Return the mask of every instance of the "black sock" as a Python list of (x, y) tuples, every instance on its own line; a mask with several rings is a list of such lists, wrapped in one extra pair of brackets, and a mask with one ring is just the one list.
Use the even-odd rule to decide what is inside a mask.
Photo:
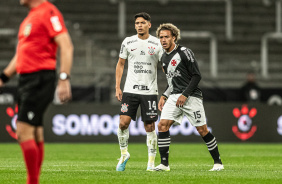
[(213, 159), (215, 164), (220, 163), (218, 164), (222, 164), (220, 157), (220, 155), (218, 149), (217, 143), (215, 137), (209, 132), (206, 136), (202, 137), (204, 141), (205, 141), (209, 151)]
[(169, 155), (169, 151), (170, 141), (171, 143), (170, 135), (169, 131), (165, 132), (159, 132), (158, 141), (159, 152), (160, 154), (161, 160), (161, 164), (165, 165), (166, 166), (170, 165), (169, 164), (168, 161)]

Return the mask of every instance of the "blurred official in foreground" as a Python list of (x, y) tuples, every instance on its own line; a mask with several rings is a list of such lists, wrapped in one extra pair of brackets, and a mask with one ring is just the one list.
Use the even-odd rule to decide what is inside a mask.
[(17, 137), (23, 153), (27, 171), (27, 184), (38, 184), (41, 167), (44, 155), (43, 117), (45, 110), (53, 99), (56, 86), (56, 57), (57, 47), (60, 47), (60, 72), (57, 90), (59, 98), (62, 102), (66, 102), (71, 99), (71, 90), (69, 81), (73, 55), (73, 46), (71, 40), (64, 23), (63, 17), (58, 9), (52, 4), (46, 0), (20, 0), (20, 4), (27, 7), (30, 10), (27, 16), (23, 21), (20, 26), (18, 34), (18, 43), (16, 53), (9, 64), (0, 75), (0, 87), (3, 87), (4, 83), (8, 81), (14, 74), (19, 73), (18, 100), (18, 104), (19, 110), (17, 122)]

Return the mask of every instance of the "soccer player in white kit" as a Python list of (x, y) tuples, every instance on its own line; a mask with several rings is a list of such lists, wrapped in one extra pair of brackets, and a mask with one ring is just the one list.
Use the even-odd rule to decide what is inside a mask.
[[(117, 171), (124, 171), (126, 164), (130, 157), (130, 155), (128, 151), (129, 127), (131, 120), (136, 120), (136, 116), (137, 110), (140, 104), (141, 110), (141, 115), (147, 135), (148, 157), (147, 171), (153, 171), (157, 147), (157, 136), (155, 130), (155, 122), (158, 118), (157, 109), (157, 98), (158, 94), (157, 79), (157, 65), (163, 52), (159, 39), (149, 34), (149, 29), (151, 26), (151, 18), (149, 14), (143, 12), (135, 15), (135, 27), (137, 34), (130, 37), (126, 37), (122, 43), (118, 62), (116, 68), (116, 98), (121, 102), (120, 121), (117, 133), (121, 152), (121, 156), (116, 168)], [(126, 60), (128, 61), (128, 70), (123, 93), (120, 88), (120, 84)]]
[(178, 125), (182, 123), (183, 116), (186, 115), (189, 121), (197, 130), (206, 144), (209, 151), (214, 161), (214, 167), (209, 171), (218, 171), (224, 169), (219, 153), (216, 139), (207, 128), (205, 113), (203, 105), (203, 98), (202, 93), (198, 85), (201, 79), (201, 75), (196, 60), (192, 51), (191, 50), (176, 43), (180, 38), (180, 30), (172, 24), (161, 24), (157, 30), (157, 36), (160, 40), (162, 46), (165, 51), (161, 59), (163, 70), (165, 72), (168, 83), (168, 87), (162, 95), (158, 105), (159, 110), (162, 111), (160, 121), (158, 125), (159, 136), (158, 137), (158, 145), (161, 158), (161, 164), (154, 168), (155, 171), (170, 171), (168, 159), (169, 159), (169, 148), (171, 140), (169, 130), (173, 124)]

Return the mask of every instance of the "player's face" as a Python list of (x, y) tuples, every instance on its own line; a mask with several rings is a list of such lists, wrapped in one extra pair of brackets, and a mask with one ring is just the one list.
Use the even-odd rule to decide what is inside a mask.
[(137, 32), (137, 34), (144, 35), (144, 34), (148, 34), (149, 32), (149, 28), (151, 28), (151, 23), (146, 20), (142, 17), (138, 17), (135, 21), (135, 28)]
[(172, 36), (171, 31), (167, 30), (161, 30), (160, 32), (160, 36), (159, 36), (161, 44), (162, 44), (163, 49), (164, 49), (168, 52), (169, 52), (174, 49), (175, 45), (175, 38), (176, 37)]

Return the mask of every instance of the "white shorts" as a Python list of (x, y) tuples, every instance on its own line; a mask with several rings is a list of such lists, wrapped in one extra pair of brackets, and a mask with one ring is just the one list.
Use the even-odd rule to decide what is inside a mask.
[(191, 124), (196, 127), (198, 126), (202, 126), (206, 124), (206, 118), (202, 99), (196, 97), (190, 96), (189, 97), (185, 103), (183, 107), (178, 107), (177, 108), (176, 103), (181, 94), (171, 94), (167, 100), (162, 110), (161, 117), (160, 119), (172, 120), (176, 121), (173, 123), (176, 125), (180, 125), (182, 122), (183, 117), (185, 114)]

